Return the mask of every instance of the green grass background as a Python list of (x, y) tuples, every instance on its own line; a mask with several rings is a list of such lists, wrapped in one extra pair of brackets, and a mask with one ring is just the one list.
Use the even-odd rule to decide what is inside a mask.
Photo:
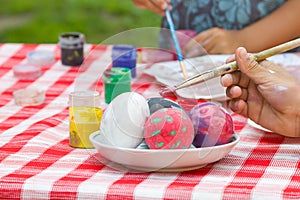
[(59, 34), (66, 32), (81, 32), (85, 34), (88, 43), (98, 44), (115, 35), (131, 29), (146, 27), (160, 27), (161, 17), (151, 11), (138, 9), (134, 5), (131, 0), (1, 0), (0, 13), (0, 43), (57, 43)]

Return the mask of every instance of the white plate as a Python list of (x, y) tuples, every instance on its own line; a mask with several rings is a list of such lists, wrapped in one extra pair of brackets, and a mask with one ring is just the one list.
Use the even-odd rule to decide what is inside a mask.
[[(99, 141), (100, 131), (96, 131), (90, 135), (90, 139), (92, 143), (96, 149), (101, 155), (96, 158), (101, 162), (106, 162), (103, 164), (109, 164), (113, 167), (120, 169), (124, 169), (124, 167), (128, 169), (146, 172), (154, 171), (167, 172), (178, 172), (192, 170), (200, 168), (205, 166), (208, 164), (218, 161), (226, 156), (239, 141), (240, 139), (238, 135), (234, 134), (233, 141), (227, 144), (211, 147), (186, 149), (166, 150), (135, 149), (129, 148), (123, 148), (110, 145), (106, 144), (101, 141)], [(105, 161), (103, 157), (108, 160)], [(116, 163), (119, 165), (114, 165)]]
[(258, 129), (268, 132), (272, 132), (272, 131), (261, 126), (255, 123), (255, 122), (248, 118), (247, 123), (251, 126)]
[[(193, 86), (181, 89), (176, 91), (177, 95), (184, 98), (203, 99), (225, 100), (226, 98), (225, 88), (221, 85), (220, 81), (220, 77), (216, 77), (203, 83), (200, 83)], [(170, 61), (166, 62), (162, 62), (154, 64), (143, 72), (154, 77), (155, 77), (158, 82), (167, 86), (172, 86), (176, 85), (180, 83), (184, 80), (178, 61)], [(218, 66), (225, 63), (225, 61), (228, 55), (207, 55), (199, 57), (186, 59), (185, 58), (184, 63), (188, 76), (191, 77), (201, 72), (203, 72)]]

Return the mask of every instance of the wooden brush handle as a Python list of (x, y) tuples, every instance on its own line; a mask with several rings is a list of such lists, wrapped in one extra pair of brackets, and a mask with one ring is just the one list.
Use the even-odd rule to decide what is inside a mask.
[(261, 61), (265, 59), (274, 55), (282, 53), (290, 50), (300, 46), (300, 38), (293, 40), (279, 45), (265, 50), (258, 53), (254, 54), (254, 58), (258, 61)]
[[(264, 60), (269, 57), (285, 52), (300, 46), (300, 38), (293, 40), (279, 45), (265, 50), (258, 53), (253, 54), (253, 56), (256, 61), (260, 61)], [(228, 73), (229, 73), (238, 69), (237, 63), (234, 61), (235, 62), (231, 62), (218, 67), (212, 70), (215, 71), (216, 76), (222, 75)]]

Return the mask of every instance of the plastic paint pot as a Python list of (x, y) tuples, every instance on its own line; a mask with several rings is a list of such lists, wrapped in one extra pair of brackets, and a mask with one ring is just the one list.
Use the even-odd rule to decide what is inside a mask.
[(112, 67), (116, 67), (127, 68), (131, 70), (131, 77), (134, 78), (136, 77), (136, 70), (137, 54), (137, 50), (135, 46), (131, 45), (114, 45), (112, 49)]
[(115, 97), (122, 93), (131, 91), (131, 78), (130, 69), (124, 68), (114, 67), (116, 68), (107, 69), (103, 74), (104, 87), (105, 97), (105, 102), (109, 104)]
[(69, 138), (70, 136), (69, 142), (70, 146), (77, 148), (93, 148), (93, 146), (89, 139), (90, 134), (100, 129), (100, 125), (102, 117), (102, 110), (100, 106), (100, 97), (98, 92), (94, 91), (76, 91), (70, 93), (69, 96)]
[(72, 66), (78, 66), (82, 64), (83, 63), (84, 55), (84, 50), (85, 36), (81, 33), (73, 32), (69, 32), (71, 33), (64, 33), (59, 36), (59, 43), (61, 50), (61, 61), (63, 65)]
[(14, 76), (18, 78), (18, 79), (25, 80), (34, 80), (38, 78), (41, 74), (41, 70), (39, 66), (37, 66), (30, 64), (20, 64), (13, 66), (13, 72)]

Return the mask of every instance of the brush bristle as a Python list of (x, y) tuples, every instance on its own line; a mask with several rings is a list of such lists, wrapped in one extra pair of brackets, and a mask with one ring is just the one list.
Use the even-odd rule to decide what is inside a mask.
[(162, 89), (159, 91), (159, 94), (163, 97), (176, 96), (175, 93), (175, 89), (176, 91), (175, 87), (166, 87)]

